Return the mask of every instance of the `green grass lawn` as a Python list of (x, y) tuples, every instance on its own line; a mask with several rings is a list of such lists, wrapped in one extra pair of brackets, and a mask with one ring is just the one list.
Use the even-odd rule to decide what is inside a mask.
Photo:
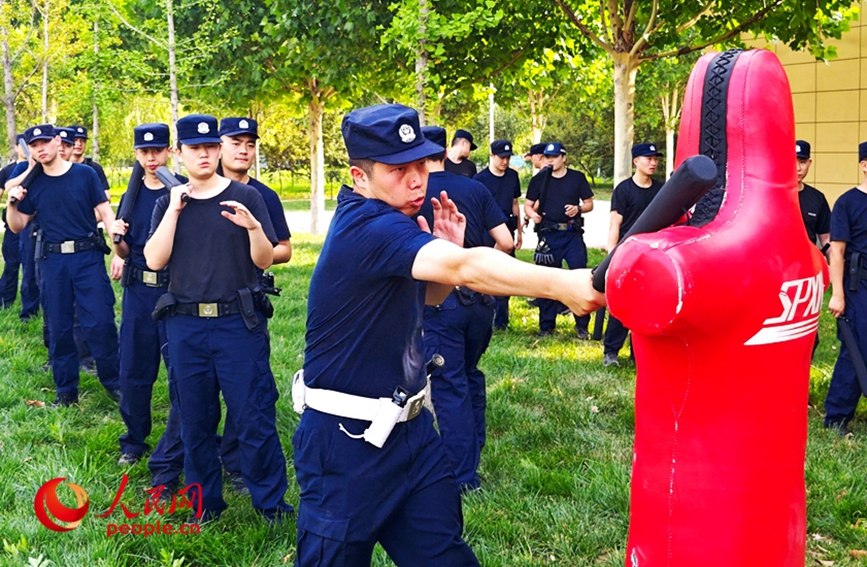
[[(488, 443), (483, 453), (480, 472), (485, 489), (464, 499), (465, 535), (484, 566), (623, 566), (628, 524), (629, 485), (634, 417), (634, 367), (603, 368), (601, 344), (575, 340), (569, 317), (561, 317), (560, 329), (552, 338), (537, 339), (537, 313), (520, 298), (512, 298), (512, 330), (496, 333), (481, 366), (488, 376)], [(124, 428), (117, 410), (95, 379), (83, 374), (80, 405), (66, 410), (50, 410), (26, 404), (30, 400), (51, 401), (54, 397), (52, 376), (39, 370), (47, 355), (41, 343), (41, 322), (20, 325), (15, 308), (0, 312), (0, 523), (0, 565), (77, 566), (291, 566), (294, 548), (295, 522), (270, 529), (254, 515), (248, 498), (224, 490), (230, 507), (219, 522), (205, 526), (200, 535), (106, 536), (107, 523), (126, 521), (119, 508), (105, 520), (94, 517), (108, 509), (125, 471), (131, 477), (122, 500), (132, 512), (141, 512), (150, 478), (145, 461), (129, 469), (117, 468), (118, 440)], [(821, 409), (836, 354), (832, 320), (826, 312), (822, 317), (821, 343), (812, 372), (810, 399), (810, 436), (807, 459), (809, 565), (862, 566), (864, 562), (851, 556), (850, 550), (867, 549), (867, 427), (863, 418), (853, 423), (854, 439), (841, 439), (821, 427)], [(301, 234), (293, 238), (294, 257), (290, 265), (275, 270), (284, 295), (275, 301), (277, 316), (271, 321), (272, 365), (282, 395), (277, 407), (278, 426), (289, 466), (289, 502), (297, 504), (290, 440), (299, 417), (292, 411), (289, 387), (292, 375), (302, 364), (308, 282), (323, 240)], [(55, 533), (39, 525), (32, 506), (38, 487), (59, 475), (84, 488), (90, 497), (90, 511), (80, 527), (68, 533)], [(154, 445), (163, 428), (169, 405), (163, 371), (155, 389), (155, 430), (149, 441)], [(391, 565), (379, 549), (373, 563), (378, 566)], [(63, 487), (59, 498), (71, 506), (72, 492)], [(777, 432), (758, 431), (772, 444)], [(181, 523), (186, 513), (161, 518)], [(591, 264), (601, 260), (601, 251), (591, 252)], [(528, 261), (529, 250), (518, 255)]]

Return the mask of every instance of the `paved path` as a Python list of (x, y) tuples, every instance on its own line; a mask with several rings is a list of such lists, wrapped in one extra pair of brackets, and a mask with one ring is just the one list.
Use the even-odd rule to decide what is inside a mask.
[[(610, 208), (610, 201), (594, 200), (594, 209), (585, 216), (585, 230), (584, 239), (588, 247), (599, 248), (604, 248), (607, 240)], [(287, 211), (286, 216), (289, 227), (292, 233), (310, 233), (310, 216), (308, 211)], [(529, 228), (524, 234), (523, 248), (528, 249), (535, 248), (537, 243), (536, 234)], [(330, 224), (334, 211), (325, 211), (325, 225)]]

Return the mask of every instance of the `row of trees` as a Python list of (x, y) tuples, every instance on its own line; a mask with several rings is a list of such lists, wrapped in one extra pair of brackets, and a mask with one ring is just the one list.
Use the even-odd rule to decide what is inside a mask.
[[(374, 0), (33, 0), (0, 0), (0, 56), (3, 62), (3, 104), (10, 144), (20, 123), (48, 121), (92, 124), (93, 151), (109, 161), (128, 154), (132, 126), (142, 121), (175, 121), (181, 112), (239, 113), (266, 120), (267, 126), (261, 147), (272, 165), (283, 166), (309, 162), (313, 231), (320, 232), (319, 214), (324, 208), (325, 162), (340, 161), (338, 116), (350, 106), (396, 100), (418, 107), (426, 122), (451, 127), (476, 122), (489, 94), (493, 91), (502, 117), (528, 126), (515, 137), (528, 143), (555, 136), (579, 148), (591, 174), (612, 159), (615, 182), (630, 175), (629, 150), (637, 129), (644, 137), (663, 128), (672, 142), (682, 85), (697, 54), (709, 45), (737, 43), (743, 33), (751, 32), (822, 57), (834, 56), (823, 40), (839, 36), (858, 13), (851, 0), (686, 0)], [(299, 134), (306, 134), (306, 152), (299, 152)], [(644, 109), (636, 121), (636, 92)]]

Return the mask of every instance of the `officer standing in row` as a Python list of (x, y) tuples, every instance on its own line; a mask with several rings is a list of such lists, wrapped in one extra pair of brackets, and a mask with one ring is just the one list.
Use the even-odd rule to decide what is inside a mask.
[(475, 176), (477, 172), (476, 164), (469, 159), (469, 155), (471, 151), (475, 151), (478, 147), (474, 144), (472, 134), (465, 130), (458, 129), (455, 133), (451, 146), (448, 151), (448, 155), (445, 161), (445, 171), (471, 178)]
[[(127, 429), (119, 438), (121, 456), (117, 465), (128, 466), (135, 465), (150, 448), (146, 441), (152, 430), (151, 406), (153, 386), (158, 376), (161, 357), (165, 362), (170, 381), (173, 377), (169, 359), (164, 320), (156, 321), (152, 317), (157, 301), (168, 290), (169, 270), (151, 271), (143, 255), (156, 202), (159, 198), (169, 194), (169, 190), (155, 175), (157, 169), (168, 162), (170, 147), (170, 131), (168, 125), (160, 123), (147, 123), (134, 127), (134, 150), (136, 159), (144, 171), (143, 177), (133, 181), (139, 184), (123, 195), (118, 210), (125, 212), (124, 218), (117, 218), (111, 231), (124, 237), (114, 245), (115, 254), (124, 261), (121, 283), (123, 287), (122, 314), (120, 333), (120, 380), (122, 395), (120, 412)], [(180, 421), (173, 387), (169, 388), (171, 404), (166, 428), (149, 461), (153, 486), (165, 485), (170, 493), (177, 489), (183, 466), (183, 446), (180, 440)]]
[(69, 162), (73, 162), (73, 154), (75, 142), (74, 131), (72, 128), (62, 127), (55, 127), (55, 131), (60, 138), (61, 144), (58, 151), (60, 158)]
[[(21, 270), (21, 310), (19, 314), (20, 321), (25, 324), (39, 313), (40, 305), (40, 287), (35, 265), (33, 245), (34, 236), (38, 228), (35, 223), (30, 223), (18, 235), (18, 254)], [(29, 167), (35, 163), (35, 158), (31, 155), (30, 160), (23, 160), (16, 163), (5, 183), (5, 187), (7, 191), (16, 186), (25, 178)], [(44, 329), (43, 338), (46, 347), (48, 347), (48, 338), (47, 333)], [(46, 372), (50, 366), (50, 362), (42, 367)], [(9, 225), (7, 219), (7, 231)]]
[[(479, 489), (480, 483), (477, 471), (481, 452), (485, 444), (486, 378), (478, 365), (490, 342), (494, 312), (494, 302), (491, 296), (463, 287), (454, 290), (438, 305), (426, 306), (424, 312), (424, 330), (425, 358), (429, 360), (437, 353), (443, 356), (445, 364), (430, 375), (431, 398), (437, 417), (438, 427), (461, 492)], [(445, 191), (466, 219), (463, 248), (495, 245), (507, 253), (512, 252), (512, 239), (506, 224), (506, 218), (486, 188), (477, 182), (444, 170), (445, 151), (427, 157), (428, 182), (426, 200), (418, 213), (426, 219), (428, 226), (434, 226), (434, 212), (432, 200)], [(446, 131), (439, 127), (426, 127), (421, 129), (427, 140), (445, 148)]]
[[(867, 359), (867, 280), (864, 276), (867, 265), (867, 141), (859, 145), (859, 166), (864, 177), (861, 184), (838, 197), (832, 212), (830, 231), (830, 274), (832, 293), (828, 309), (837, 318), (845, 318), (849, 323), (862, 358)], [(826, 415), (824, 419), (824, 427), (834, 429), (842, 436), (849, 434), (848, 423), (854, 416), (856, 407), (862, 394), (853, 363), (853, 359), (846, 343), (841, 340), (840, 350), (834, 369), (825, 403)]]
[(296, 566), (368, 565), (377, 541), (399, 567), (459, 567), (479, 565), (463, 538), (460, 492), (430, 411), (422, 407), (426, 381), (422, 324), (424, 304), (441, 304), (456, 284), (484, 293), (502, 295), (542, 295), (567, 301), (576, 312), (585, 313), (604, 303), (604, 298), (592, 290), (590, 271), (571, 272), (536, 267), (484, 247), (462, 249), (466, 220), (444, 193), (434, 204), (434, 235), (424, 217), (411, 221), (426, 200), (427, 158), (444, 150), (420, 133), (417, 111), (395, 103), (356, 110), (344, 117), (341, 130), (349, 154), (353, 187), (343, 187), (338, 196), (338, 206), (310, 283), (304, 368), (293, 384), (293, 404), (303, 413), (293, 438), (296, 477), (300, 486)]
[[(241, 117), (223, 118), (220, 123), (221, 149), (221, 169), (218, 173), (227, 178), (249, 186), (257, 190), (263, 199), (278, 242), (274, 249), (273, 265), (286, 263), (292, 258), (291, 235), (280, 199), (275, 191), (249, 175), (249, 171), (257, 158), (258, 122), (251, 118)], [(220, 459), (233, 488), (240, 493), (249, 493), (243, 482), (241, 471), (241, 457), (236, 429), (230, 415), (227, 414), (220, 446)], [(274, 284), (268, 281), (263, 270), (257, 268), (259, 288), (273, 292)], [(263, 320), (262, 324), (267, 327), (267, 320)]]
[(84, 333), (96, 360), (99, 380), (113, 400), (119, 401), (118, 346), (113, 307), (115, 298), (105, 270), (103, 255), (110, 251), (97, 230), (94, 209), (111, 224), (114, 214), (95, 173), (89, 168), (61, 160), (58, 153), (61, 138), (55, 134), (54, 127), (46, 124), (32, 127), (25, 131), (25, 139), (34, 158), (43, 165), (44, 171), (26, 189), (19, 186), (8, 191), (7, 217), (13, 231), (20, 232), (35, 218), (44, 234), (44, 241), (36, 252), (40, 257), (40, 269), (50, 333), (50, 355), (57, 392), (53, 407), (68, 406), (78, 402), (78, 355), (73, 335), (74, 305), (78, 306)]
[(804, 180), (808, 174), (812, 163), (811, 156), (811, 147), (809, 143), (803, 140), (796, 140), (796, 147), (799, 205), (809, 240), (822, 250), (830, 241), (831, 211), (827, 200), (823, 193), (811, 186), (806, 184)]
[[(642, 143), (633, 145), (631, 152), (635, 169), (633, 176), (621, 182), (614, 190), (612, 194), (609, 231), (607, 246), (609, 253), (621, 241), (644, 211), (650, 204), (662, 187), (662, 183), (652, 178), (659, 163), (659, 159), (663, 154), (659, 152), (654, 144)], [(603, 366), (619, 366), (618, 355), (626, 340), (628, 331), (619, 320), (609, 314), (608, 323), (604, 337)]]
[(172, 188), (169, 196), (158, 199), (153, 214), (150, 236), (144, 250), (148, 268), (154, 271), (170, 268), (169, 292), (158, 301), (158, 317), (165, 317), (170, 365), (182, 424), (181, 433), (185, 454), (185, 475), (187, 484), (198, 484), (190, 498), (201, 497), (203, 515), (198, 521), (215, 520), (227, 506), (222, 496), (222, 477), (216, 436), (221, 414), (219, 399), (221, 391), (240, 440), (242, 478), (250, 491), (253, 507), (269, 521), (280, 521), (281, 516), (293, 509), (283, 501), (287, 486), (285, 461), (276, 428), (277, 389), (269, 364), (269, 342), (263, 319), (272, 314), (267, 298), (257, 292), (257, 270), (271, 266), (276, 238), (262, 198), (255, 189), (217, 175), (221, 142), (216, 118), (205, 115), (189, 115), (177, 121), (178, 154), (190, 177), (190, 183)]
[[(566, 167), (566, 150), (563, 144), (556, 142), (547, 144), (544, 151), (547, 165), (553, 166), (550, 182), (546, 195), (542, 195), (543, 176), (535, 176), (530, 182), (524, 206), (525, 214), (539, 226), (538, 232), (548, 245), (553, 256), (553, 266), (561, 267), (564, 259), (570, 270), (585, 268), (587, 264), (587, 252), (583, 237), (583, 215), (593, 209), (593, 193), (584, 174)], [(540, 336), (550, 335), (555, 331), (557, 314), (564, 310), (559, 302), (541, 298), (536, 302), (539, 307)], [(588, 330), (589, 316), (575, 314), (575, 329), (579, 339), (586, 340), (590, 338)]]
[[(0, 308), (5, 309), (11, 307), (17, 297), (20, 263), (19, 247), (20, 243), (20, 236), (11, 231), (6, 220), (6, 210), (4, 209), (2, 215), (2, 220), (5, 227), (2, 246), (2, 256), (4, 263), (3, 273), (0, 277)], [(0, 195), (5, 190), (5, 186), (17, 164), (26, 162), (26, 156), (19, 144), (23, 139), (23, 134), (17, 134), (14, 150), (18, 159), (0, 169)]]
[[(474, 179), (485, 185), (492, 195), (495, 201), (507, 219), (507, 227), (514, 237), (514, 249), (511, 253), (514, 257), (514, 250), (521, 250), (523, 237), (520, 222), (521, 215), (519, 200), (521, 196), (520, 180), (517, 171), (509, 167), (509, 162), (513, 154), (511, 141), (506, 140), (495, 140), (491, 145), (490, 166), (477, 174)], [(504, 330), (508, 327), (509, 317), (509, 297), (499, 297), (495, 298), (495, 306), (494, 329)]]
[(545, 143), (538, 143), (532, 145), (526, 154), (523, 156), (525, 160), (529, 160), (534, 170), (534, 174), (546, 166), (544, 151), (547, 144)]
[(86, 128), (79, 125), (70, 127), (74, 132), (74, 144), (71, 162), (76, 163), (80, 163), (91, 167), (97, 174), (103, 188), (108, 196), (110, 188), (108, 181), (103, 168), (100, 164), (94, 161), (92, 157), (86, 157), (85, 155), (88, 137), (88, 133)]

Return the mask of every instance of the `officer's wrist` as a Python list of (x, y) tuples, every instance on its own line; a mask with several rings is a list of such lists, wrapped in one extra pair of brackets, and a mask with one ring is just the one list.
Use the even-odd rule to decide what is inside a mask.
[(252, 232), (262, 228), (262, 224), (261, 223), (257, 221), (256, 225), (253, 227), (248, 227), (247, 229)]

